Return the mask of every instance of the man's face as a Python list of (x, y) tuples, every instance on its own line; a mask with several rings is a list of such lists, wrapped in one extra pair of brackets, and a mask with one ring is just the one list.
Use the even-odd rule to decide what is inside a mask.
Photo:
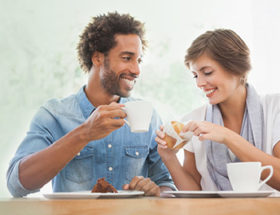
[(136, 34), (122, 35), (115, 35), (116, 46), (110, 50), (108, 54), (104, 59), (104, 63), (100, 70), (100, 78), (102, 85), (107, 92), (112, 95), (117, 95), (123, 97), (128, 97), (135, 84), (136, 80), (140, 73), (140, 66), (142, 54), (142, 44), (140, 39)]

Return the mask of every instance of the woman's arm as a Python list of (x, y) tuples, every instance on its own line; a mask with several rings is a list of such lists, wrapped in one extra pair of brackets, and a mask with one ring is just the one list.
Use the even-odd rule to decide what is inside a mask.
[[(262, 163), (262, 166), (266, 165), (270, 165), (273, 166), (273, 174), (272, 178), (266, 183), (275, 189), (280, 190), (280, 141), (276, 144), (273, 150), (273, 155), (270, 155), (262, 151), (254, 146), (242, 137), (236, 133), (231, 131), (226, 133), (228, 133), (228, 134), (225, 138), (224, 143), (240, 160), (244, 162), (253, 161), (258, 161)], [(265, 170), (262, 174), (261, 179), (265, 179), (268, 175), (269, 174), (269, 170)]]
[(162, 160), (168, 169), (176, 186), (179, 190), (201, 190), (200, 181), (201, 177), (196, 168), (195, 163), (194, 154), (185, 150), (184, 155), (184, 162), (183, 167), (180, 163), (176, 155), (176, 151), (175, 151), (166, 147), (166, 142), (162, 140), (164, 137), (164, 133), (161, 131), (157, 131), (157, 135), (158, 135), (155, 140), (158, 144), (158, 152), (160, 155)]
[[(204, 121), (192, 121), (184, 127), (183, 132), (189, 131), (193, 131), (195, 136), (198, 136), (200, 141), (206, 140), (206, 139), (221, 143), (226, 145), (240, 160), (244, 162), (253, 161), (257, 161), (261, 162), (263, 166), (266, 165), (272, 165), (274, 170), (273, 177), (266, 183), (275, 189), (280, 190), (280, 146), (279, 141), (275, 146), (273, 150), (273, 155), (270, 155), (262, 151), (254, 146), (241, 136), (235, 132), (225, 127), (208, 122)], [(268, 171), (264, 171), (261, 178), (263, 179), (267, 177), (269, 173)]]

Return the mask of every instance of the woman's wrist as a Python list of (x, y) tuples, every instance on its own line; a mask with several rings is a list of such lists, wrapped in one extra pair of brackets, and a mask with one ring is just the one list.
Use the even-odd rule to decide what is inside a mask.
[(166, 153), (165, 155), (161, 155), (161, 158), (164, 163), (167, 163), (177, 160), (177, 158), (176, 153), (172, 151), (173, 152)]

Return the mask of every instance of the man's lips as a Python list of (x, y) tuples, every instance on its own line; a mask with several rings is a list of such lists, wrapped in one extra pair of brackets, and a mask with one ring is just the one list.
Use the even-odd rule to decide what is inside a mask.
[(133, 81), (137, 78), (139, 77), (135, 75), (121, 75), (120, 78), (122, 79), (126, 79), (130, 81)]

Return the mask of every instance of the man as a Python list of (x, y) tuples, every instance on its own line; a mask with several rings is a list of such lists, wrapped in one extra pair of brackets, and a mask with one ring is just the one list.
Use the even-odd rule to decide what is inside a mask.
[(115, 12), (95, 17), (84, 30), (77, 48), (79, 60), (83, 69), (87, 72), (89, 76), (87, 85), (81, 88), (77, 94), (60, 100), (54, 99), (43, 105), (32, 120), (30, 129), (11, 162), (7, 174), (8, 188), (13, 196), (20, 197), (39, 190), (44, 185), (51, 180), (54, 192), (86, 190), (90, 190), (99, 178), (103, 177), (118, 189), (142, 190), (147, 195), (154, 195), (159, 196), (161, 190), (169, 190), (175, 188), (169, 174), (157, 152), (157, 145), (155, 141), (155, 131), (159, 126), (161, 122), (158, 116), (154, 111), (149, 131), (145, 133), (131, 133), (128, 126), (123, 122), (126, 115), (122, 108), (125, 102), (134, 99), (129, 97), (131, 91), (140, 72), (139, 64), (141, 63), (142, 52), (145, 46), (143, 24), (129, 15), (121, 15)]

